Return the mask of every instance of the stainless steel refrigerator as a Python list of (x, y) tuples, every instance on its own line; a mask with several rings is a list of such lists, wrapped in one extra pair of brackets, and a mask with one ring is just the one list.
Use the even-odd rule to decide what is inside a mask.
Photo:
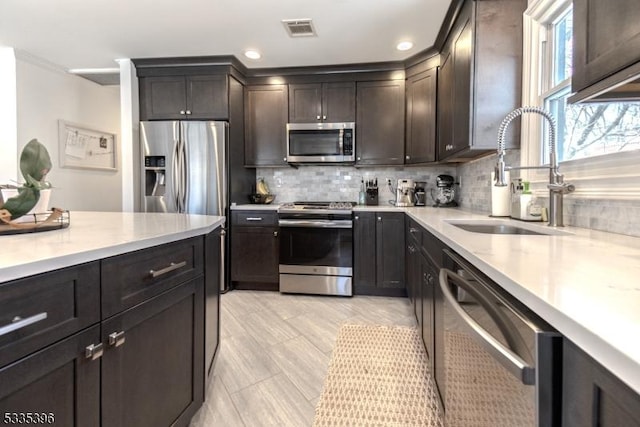
[(142, 151), (142, 196), (142, 209), (146, 212), (171, 212), (195, 214), (217, 215), (224, 216), (228, 205), (226, 177), (226, 160), (225, 151), (228, 128), (227, 122), (199, 121), (141, 121), (140, 131)]
[[(140, 139), (142, 151), (142, 209), (146, 212), (168, 212), (225, 216), (228, 211), (227, 170), (228, 160), (226, 154), (228, 127), (227, 122), (202, 121), (148, 121), (140, 123)], [(218, 346), (219, 316), (219, 294), (226, 289), (226, 244), (224, 232), (220, 232), (220, 243), (204, 247), (208, 258), (219, 257), (220, 275), (206, 273), (205, 294), (205, 359), (207, 374), (211, 374), (215, 354)], [(209, 271), (208, 262), (204, 267)]]

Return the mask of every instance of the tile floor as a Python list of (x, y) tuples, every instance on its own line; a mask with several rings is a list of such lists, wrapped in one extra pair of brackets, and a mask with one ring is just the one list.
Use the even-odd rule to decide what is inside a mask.
[(221, 343), (213, 377), (207, 386), (205, 403), (193, 419), (190, 427), (253, 427), (264, 426), (297, 427), (312, 426), (314, 417), (314, 409), (319, 399), (335, 339), (340, 326), (346, 323), (412, 326), (416, 325), (408, 299), (364, 296), (344, 297), (289, 295), (276, 292), (259, 292), (234, 290), (221, 296)]

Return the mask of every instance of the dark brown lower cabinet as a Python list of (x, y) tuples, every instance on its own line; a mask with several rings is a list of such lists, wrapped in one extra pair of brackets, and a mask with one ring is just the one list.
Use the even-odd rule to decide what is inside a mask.
[(277, 212), (273, 211), (232, 211), (231, 232), (231, 279), (234, 287), (238, 289), (269, 290), (279, 290), (279, 231), (277, 220)]
[(405, 236), (404, 213), (392, 212), (355, 212), (354, 217), (354, 294), (400, 296), (406, 296), (405, 279), (405, 263), (404, 259), (405, 247)]
[(563, 404), (562, 427), (640, 427), (640, 396), (602, 366), (585, 353), (569, 340), (565, 339), (563, 349)]
[(185, 427), (203, 402), (204, 360), (203, 280), (201, 276), (103, 322), (102, 333), (103, 342), (109, 343), (104, 353), (102, 363), (102, 427), (121, 426), (151, 427), (176, 425)]
[(6, 366), (0, 370), (0, 414), (3, 418), (0, 421), (3, 425), (43, 425), (96, 427), (100, 425), (100, 359), (93, 360), (86, 357), (85, 350), (87, 346), (100, 343), (100, 326), (94, 326)]
[[(120, 256), (0, 284), (4, 303), (0, 316), (9, 311), (12, 317), (42, 311), (44, 315), (32, 316), (34, 321), (13, 331), (3, 332), (5, 349), (9, 354), (0, 368), (0, 425), (47, 425), (87, 427), (146, 427), (187, 426), (204, 399), (205, 366), (205, 313), (209, 317), (208, 358), (214, 360), (219, 337), (220, 233), (218, 229), (207, 236), (182, 241), (197, 252), (197, 257), (202, 259), (203, 247), (201, 239), (205, 239), (204, 272), (201, 267), (187, 279), (176, 282), (135, 304), (122, 304), (128, 308), (100, 321), (100, 312), (105, 313), (106, 302), (99, 306), (100, 287), (109, 294), (109, 287), (118, 286), (133, 294), (142, 292), (137, 279), (145, 276), (150, 287), (158, 283), (149, 278), (149, 268), (145, 262), (139, 262), (130, 277), (123, 278), (123, 283), (103, 277), (100, 282), (99, 264), (110, 266), (124, 258)], [(145, 260), (156, 252), (160, 263), (167, 249), (180, 246), (169, 244), (136, 251), (132, 258)], [(60, 324), (65, 322), (75, 328), (64, 337), (46, 341), (41, 336), (61, 329)], [(42, 346), (25, 354), (19, 343), (38, 339)], [(93, 293), (93, 298), (79, 298), (70, 283), (75, 283)], [(163, 284), (182, 273), (167, 270)], [(93, 313), (94, 323), (83, 324), (87, 310)], [(41, 298), (39, 307), (32, 308), (27, 302)], [(209, 291), (207, 306), (205, 311), (205, 280)], [(60, 307), (44, 304), (50, 300)], [(56, 299), (45, 298), (53, 292)], [(189, 245), (197, 239), (198, 245)], [(186, 263), (181, 268), (190, 269)]]

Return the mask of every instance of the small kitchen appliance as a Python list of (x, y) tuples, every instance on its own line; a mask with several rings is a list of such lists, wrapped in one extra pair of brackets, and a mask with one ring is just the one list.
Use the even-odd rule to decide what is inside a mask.
[(355, 122), (335, 123), (319, 122), (317, 123), (290, 123), (286, 125), (287, 145), (287, 154), (286, 161), (291, 164), (354, 163), (355, 159)]
[(426, 206), (426, 182), (417, 181), (415, 182), (414, 193), (414, 202), (415, 206)]
[(438, 175), (436, 179), (436, 189), (431, 189), (431, 196), (434, 202), (434, 207), (457, 207), (458, 205), (455, 199), (455, 190), (454, 188), (455, 182), (453, 177), (449, 175)]
[(408, 207), (414, 205), (414, 181), (411, 179), (398, 179), (397, 183), (396, 194), (395, 206), (400, 207)]

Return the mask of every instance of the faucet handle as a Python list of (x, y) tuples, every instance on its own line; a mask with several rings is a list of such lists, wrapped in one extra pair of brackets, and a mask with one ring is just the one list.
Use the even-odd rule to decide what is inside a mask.
[(559, 183), (557, 184), (548, 184), (547, 187), (551, 191), (560, 193), (565, 194), (571, 193), (575, 191), (575, 187), (573, 184), (567, 183)]

